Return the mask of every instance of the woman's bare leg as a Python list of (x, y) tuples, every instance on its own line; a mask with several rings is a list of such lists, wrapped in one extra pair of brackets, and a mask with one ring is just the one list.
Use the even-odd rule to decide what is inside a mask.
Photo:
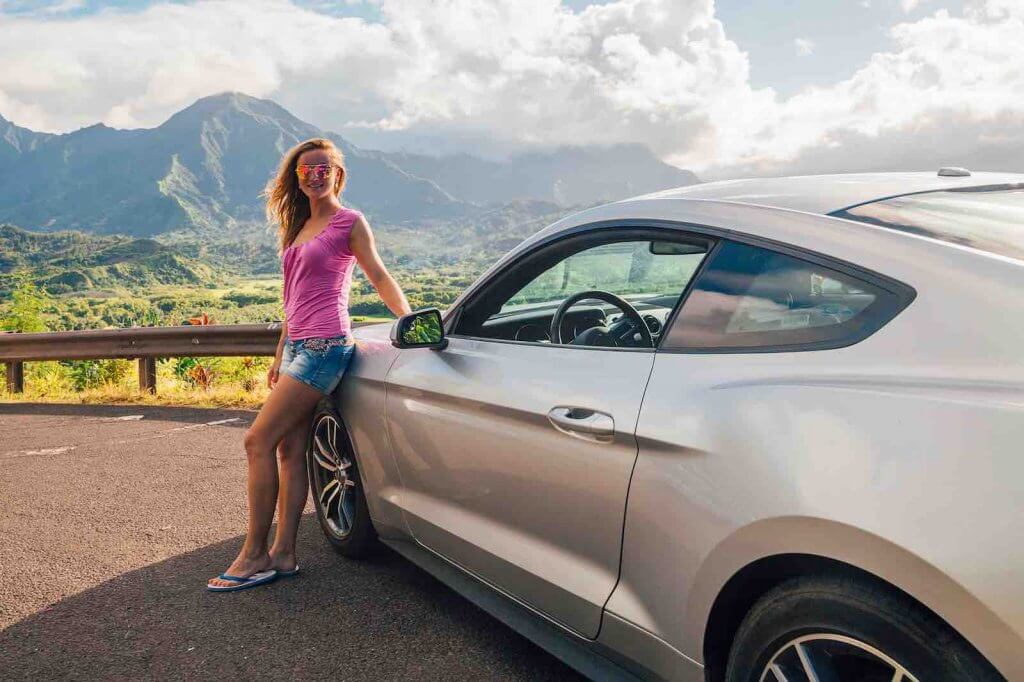
[(295, 546), (298, 527), (308, 496), (308, 485), (306, 451), (310, 422), (308, 418), (297, 424), (281, 439), (277, 449), (280, 479), (280, 489), (278, 497), (278, 518), (276, 532), (273, 544), (269, 552), (273, 567), (279, 570), (290, 571), (297, 566)]
[[(246, 435), (244, 441), (248, 464), (248, 476), (247, 483), (249, 512), (247, 536), (242, 550), (226, 572), (231, 575), (246, 577), (271, 566), (271, 560), (267, 550), (267, 538), (273, 518), (278, 495), (278, 472), (274, 452), (277, 445), (287, 433), (299, 424), (307, 424), (313, 409), (323, 395), (319, 391), (288, 376), (282, 374)], [(208, 582), (213, 586), (229, 586), (234, 583), (214, 578)]]

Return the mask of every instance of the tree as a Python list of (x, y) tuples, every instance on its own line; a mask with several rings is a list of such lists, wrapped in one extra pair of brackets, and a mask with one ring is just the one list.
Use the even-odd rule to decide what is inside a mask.
[(47, 326), (43, 318), (43, 312), (50, 304), (51, 300), (47, 293), (35, 284), (26, 276), (22, 275), (18, 277), (16, 285), (11, 294), (11, 298), (0, 316), (0, 329), (8, 331), (33, 332), (44, 332), (48, 330)]

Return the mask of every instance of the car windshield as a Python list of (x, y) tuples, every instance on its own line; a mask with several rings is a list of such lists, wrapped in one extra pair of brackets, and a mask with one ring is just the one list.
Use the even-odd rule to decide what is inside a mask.
[(1012, 188), (990, 188), (938, 191), (897, 197), (861, 205), (831, 214), (837, 217), (846, 218), (912, 233), (1024, 261), (1024, 187), (1016, 186)]

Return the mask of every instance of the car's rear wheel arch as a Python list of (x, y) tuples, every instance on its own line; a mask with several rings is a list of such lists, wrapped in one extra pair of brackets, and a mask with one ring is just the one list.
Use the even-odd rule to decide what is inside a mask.
[(703, 652), (706, 680), (717, 682), (724, 679), (730, 652), (735, 636), (744, 618), (754, 605), (766, 594), (783, 583), (798, 578), (821, 577), (842, 577), (894, 591), (936, 619), (953, 627), (925, 605), (911, 595), (872, 573), (847, 563), (822, 556), (795, 553), (768, 556), (748, 564), (731, 577), (722, 588), (714, 602), (708, 617), (703, 640)]

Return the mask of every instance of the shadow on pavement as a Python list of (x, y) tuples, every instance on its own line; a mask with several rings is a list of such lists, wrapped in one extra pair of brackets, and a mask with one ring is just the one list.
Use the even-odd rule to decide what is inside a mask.
[(0, 416), (12, 415), (71, 416), (76, 417), (113, 418), (131, 415), (144, 415), (146, 419), (184, 422), (189, 423), (202, 423), (217, 419), (237, 417), (249, 422), (255, 417), (255, 410), (209, 408), (135, 405), (77, 404), (49, 403), (0, 403)]
[(263, 587), (227, 594), (207, 593), (205, 579), (222, 571), (233, 558), (243, 539), (238, 537), (135, 570), (63, 600), (0, 631), (0, 679), (233, 679), (237, 678), (381, 680), (434, 679), (580, 679), (572, 671), (417, 568), (384, 548), (375, 558), (359, 562), (346, 559), (326, 549), (314, 516), (306, 515), (299, 532), (300, 575)]

